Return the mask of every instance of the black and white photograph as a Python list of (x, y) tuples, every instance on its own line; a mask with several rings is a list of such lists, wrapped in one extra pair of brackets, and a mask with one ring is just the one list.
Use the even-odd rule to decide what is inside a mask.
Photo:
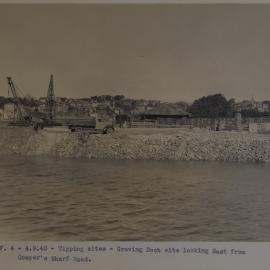
[(11, 241), (262, 241), (270, 241), (270, 29), (270, 4), (69, 4), (48, 4), (0, 4), (0, 239)]

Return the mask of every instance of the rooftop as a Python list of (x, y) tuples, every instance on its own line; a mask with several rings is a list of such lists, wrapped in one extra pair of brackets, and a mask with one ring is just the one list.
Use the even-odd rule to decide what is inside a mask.
[(144, 112), (144, 115), (155, 115), (178, 116), (191, 116), (191, 114), (185, 111), (181, 108), (178, 106), (173, 104), (169, 104), (163, 103), (154, 108), (148, 110)]

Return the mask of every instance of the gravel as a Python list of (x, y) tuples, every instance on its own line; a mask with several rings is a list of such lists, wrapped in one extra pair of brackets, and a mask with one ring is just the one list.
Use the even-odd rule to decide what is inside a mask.
[(144, 159), (167, 160), (190, 160), (213, 161), (256, 162), (266, 162), (270, 161), (270, 135), (263, 135), (246, 132), (230, 131), (212, 131), (201, 129), (182, 129), (174, 130), (171, 135), (168, 131), (163, 135), (161, 129), (156, 129), (149, 134), (143, 134), (126, 131), (124, 132), (118, 132), (108, 135), (90, 135), (86, 133), (57, 133), (42, 131), (37, 133), (27, 128), (6, 128), (0, 130), (0, 154), (5, 155), (11, 154), (30, 155), (48, 155), (56, 157), (90, 158), (101, 159)]

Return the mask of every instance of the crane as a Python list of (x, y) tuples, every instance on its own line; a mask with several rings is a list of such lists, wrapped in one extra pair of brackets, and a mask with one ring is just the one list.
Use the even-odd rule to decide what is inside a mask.
[(55, 115), (55, 101), (54, 88), (54, 84), (53, 75), (51, 75), (50, 78), (49, 86), (47, 94), (46, 104), (46, 108), (48, 116), (49, 121), (52, 121), (54, 119)]
[(30, 118), (28, 114), (25, 110), (18, 95), (16, 88), (13, 82), (11, 77), (7, 77), (8, 85), (11, 92), (13, 96), (14, 102), (15, 105), (19, 114), (19, 119), (24, 121), (29, 122)]
[(14, 102), (15, 105), (19, 114), (19, 118), (22, 122), (23, 121), (26, 126), (33, 125), (35, 130), (36, 130), (40, 127), (43, 128), (43, 120), (38, 117), (34, 116), (31, 112), (27, 112), (21, 101), (21, 100), (19, 97), (18, 92), (14, 83), (11, 77), (7, 77), (8, 85), (11, 92), (13, 96)]

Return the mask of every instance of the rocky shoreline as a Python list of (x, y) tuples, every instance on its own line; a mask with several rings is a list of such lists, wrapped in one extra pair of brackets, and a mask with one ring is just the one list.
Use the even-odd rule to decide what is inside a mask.
[(133, 159), (176, 160), (221, 161), (246, 162), (266, 162), (270, 161), (270, 135), (255, 134), (247, 132), (212, 131), (201, 129), (172, 129), (172, 132), (160, 129), (156, 129), (151, 132), (145, 131), (120, 130), (110, 135), (94, 135), (75, 133), (62, 133), (42, 131), (37, 133), (29, 129), (15, 128), (1, 129), (0, 134), (0, 155), (7, 155), (13, 154), (26, 155), (48, 155), (56, 157), (107, 159)]

